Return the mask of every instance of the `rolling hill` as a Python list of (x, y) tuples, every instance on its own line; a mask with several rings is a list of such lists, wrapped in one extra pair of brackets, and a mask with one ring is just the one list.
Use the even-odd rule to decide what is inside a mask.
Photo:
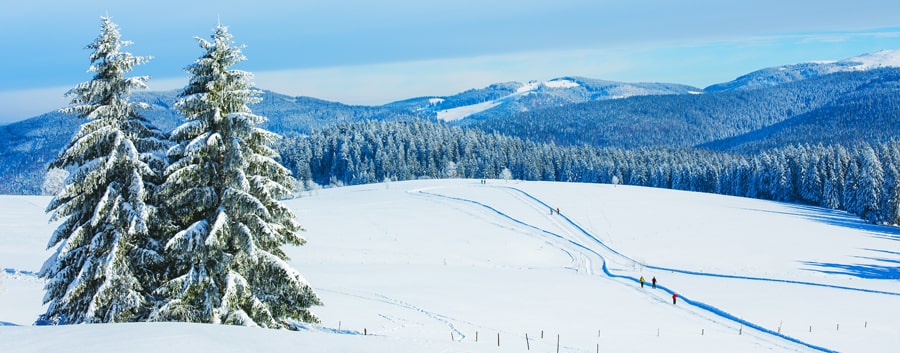
[[(603, 184), (460, 180), (421, 180), (318, 190), (286, 202), (306, 229), (307, 246), (285, 248), (293, 266), (309, 280), (325, 304), (311, 309), (323, 321), (320, 325), (302, 325), (299, 332), (229, 326), (174, 323), (101, 324), (61, 326), (29, 326), (41, 311), (42, 282), (33, 276), (49, 254), (43, 247), (56, 225), (47, 223), (43, 210), (49, 197), (0, 196), (0, 321), (0, 351), (26, 353), (77, 349), (95, 352), (204, 351), (233, 352), (299, 349), (320, 352), (516, 352), (529, 351), (594, 352), (753, 352), (895, 352), (900, 320), (897, 242), (900, 236), (896, 228), (873, 226), (843, 212), (791, 204), (707, 194)], [(648, 284), (652, 276), (660, 281), (655, 289)], [(638, 281), (642, 275), (648, 282), (642, 289)]]

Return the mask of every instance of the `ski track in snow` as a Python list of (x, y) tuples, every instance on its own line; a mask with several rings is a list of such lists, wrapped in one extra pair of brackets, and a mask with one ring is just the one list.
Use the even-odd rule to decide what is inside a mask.
[(4, 272), (9, 275), (14, 276), (24, 276), (35, 277), (35, 278), (39, 277), (37, 272), (22, 270), (18, 270), (11, 268), (4, 268), (3, 271)]
[[(381, 294), (374, 293), (364, 294), (357, 294), (346, 292), (317, 288), (316, 291), (328, 292), (379, 302), (408, 309), (421, 314), (430, 319), (440, 322), (448, 327), (455, 335), (454, 337), (456, 341), (460, 341), (464, 340), (466, 336), (452, 323), (455, 321), (460, 321), (441, 314), (435, 313), (401, 300), (388, 297)], [(397, 323), (396, 321), (384, 315), (379, 315), (392, 323)], [(362, 334), (356, 331), (348, 331), (349, 334)], [(345, 333), (343, 331), (339, 333)]]
[[(484, 203), (475, 200), (439, 194), (421, 189), (409, 192), (414, 194), (447, 199), (468, 203), (487, 209), (508, 220), (539, 233), (544, 234), (592, 254), (600, 258), (603, 272), (609, 278), (626, 280), (639, 284), (638, 278), (612, 273), (607, 266), (607, 257), (601, 254), (596, 250), (574, 239), (573, 235), (568, 232), (571, 238), (527, 223)], [(682, 302), (735, 323), (784, 340), (822, 352), (838, 352), (827, 348), (818, 346), (793, 337), (771, 330), (727, 312), (712, 305), (700, 301), (692, 300), (678, 292)], [(671, 271), (689, 275), (760, 281), (764, 281), (824, 287), (842, 290), (849, 290), (887, 295), (900, 295), (899, 293), (829, 285), (818, 283), (795, 281), (776, 279), (707, 273), (651, 266), (644, 266), (653, 269)], [(638, 262), (611, 248), (598, 238), (564, 215), (558, 214), (559, 218), (563, 219), (566, 225), (573, 227), (584, 236), (593, 244), (598, 245), (620, 259), (633, 263)], [(541, 206), (541, 210), (551, 209), (550, 205), (534, 196), (520, 189), (514, 187), (492, 186), (491, 187), (511, 190), (522, 195), (536, 204)], [(657, 285), (664, 293), (672, 294), (676, 292), (665, 286)], [(524, 202), (529, 200), (517, 197)]]
[[(842, 286), (831, 285), (819, 283), (769, 278), (710, 273), (662, 267), (645, 264), (644, 267), (657, 270), (674, 272), (697, 276), (706, 276), (710, 277), (762, 281), (795, 284), (799, 285), (823, 287), (842, 290), (854, 291), (886, 295), (900, 296), (900, 293)], [(578, 230), (606, 249), (628, 261), (637, 263), (637, 261), (611, 248), (579, 225), (564, 215), (559, 215), (564, 219), (572, 226), (576, 227)], [(525, 195), (536, 202), (549, 207), (546, 203), (520, 189), (512, 187), (503, 187)]]
[(337, 329), (321, 326), (311, 326), (306, 324), (298, 323), (294, 323), (293, 327), (304, 330), (309, 331), (314, 331), (312, 330), (331, 333), (336, 334), (361, 336), (365, 334), (358, 331)]

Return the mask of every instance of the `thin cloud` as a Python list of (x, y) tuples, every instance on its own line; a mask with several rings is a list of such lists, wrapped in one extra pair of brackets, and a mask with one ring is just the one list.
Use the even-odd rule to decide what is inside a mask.
[(629, 66), (624, 61), (615, 59), (601, 50), (533, 52), (436, 60), (409, 61), (383, 64), (361, 65), (306, 69), (255, 72), (255, 82), (257, 86), (287, 94), (308, 96), (351, 104), (377, 105), (408, 98), (423, 96), (442, 96), (454, 94), (467, 89), (483, 87), (493, 83), (513, 81), (526, 82), (532, 80), (545, 80), (566, 75), (594, 76)]
[[(483, 87), (496, 82), (544, 80), (565, 76), (578, 76), (628, 82), (666, 82), (686, 84), (701, 87), (730, 80), (748, 72), (766, 67), (812, 61), (838, 60), (883, 49), (896, 48), (895, 39), (900, 36), (900, 28), (839, 32), (793, 33), (777, 35), (739, 36), (697, 39), (644, 41), (624, 44), (561, 50), (523, 51), (502, 54), (370, 64), (348, 65), (312, 68), (275, 70), (254, 70), (256, 87), (294, 96), (307, 96), (350, 104), (377, 105), (414, 97), (451, 95), (467, 89)], [(0, 115), (0, 123), (24, 119), (65, 106), (68, 102), (62, 95), (69, 87), (47, 88), (0, 92), (0, 103), (4, 108)], [(148, 84), (151, 90), (181, 89), (187, 83), (184, 77), (160, 78), (152, 77)]]

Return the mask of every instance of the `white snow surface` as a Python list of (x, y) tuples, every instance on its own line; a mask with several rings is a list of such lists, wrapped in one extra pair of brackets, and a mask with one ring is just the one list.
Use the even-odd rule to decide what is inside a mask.
[(515, 94), (521, 94), (530, 92), (535, 91), (541, 86), (541, 82), (537, 81), (531, 81), (529, 82), (524, 84), (518, 88)]
[[(49, 224), (43, 210), (50, 198), (0, 195), (0, 352), (255, 352), (278, 351), (329, 352), (629, 352), (897, 352), (900, 340), (900, 229), (869, 225), (846, 213), (806, 206), (708, 194), (601, 184), (460, 180), (421, 180), (326, 189), (287, 202), (306, 229), (307, 246), (286, 248), (292, 266), (308, 279), (326, 305), (311, 309), (323, 321), (298, 332), (206, 324), (166, 323), (101, 324), (47, 327), (30, 325), (42, 311), (42, 281), (33, 275), (50, 253), (44, 249), (56, 223)], [(638, 277), (659, 279), (659, 288), (639, 287)], [(671, 292), (680, 294), (677, 304), (672, 303)]]
[(567, 88), (577, 88), (581, 84), (568, 79), (558, 78), (547, 81), (533, 81), (523, 84), (513, 93), (497, 99), (475, 104), (437, 111), (437, 119), (445, 121), (455, 121), (487, 110), (495, 107), (509, 100), (525, 95), (532, 94), (542, 87), (562, 89)]
[(865, 70), (888, 67), (900, 67), (900, 50), (882, 50), (880, 51), (874, 52), (843, 60), (846, 62), (857, 62), (861, 64), (852, 67), (853, 70)]
[(544, 82), (543, 85), (547, 87), (554, 88), (573, 88), (578, 87), (581, 85), (574, 81), (568, 79), (564, 79), (560, 78), (561, 79), (556, 79)]
[(437, 111), (437, 119), (445, 121), (455, 121), (480, 112), (496, 107), (502, 103), (502, 99), (498, 99), (475, 104)]
[[(866, 70), (890, 67), (900, 67), (900, 50), (881, 50), (875, 52), (863, 54), (855, 57), (841, 60), (830, 60), (810, 61), (810, 63), (826, 65), (830, 65), (828, 72), (830, 73), (846, 71), (862, 71)], [(778, 70), (786, 70), (788, 66), (781, 66)], [(838, 65), (840, 64), (849, 64), (847, 65)]]

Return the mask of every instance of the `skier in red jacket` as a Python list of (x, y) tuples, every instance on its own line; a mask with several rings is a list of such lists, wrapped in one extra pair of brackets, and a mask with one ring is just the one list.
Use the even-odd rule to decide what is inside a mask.
[(674, 293), (673, 293), (672, 297), (673, 301), (673, 305), (676, 304), (677, 298), (678, 295)]

